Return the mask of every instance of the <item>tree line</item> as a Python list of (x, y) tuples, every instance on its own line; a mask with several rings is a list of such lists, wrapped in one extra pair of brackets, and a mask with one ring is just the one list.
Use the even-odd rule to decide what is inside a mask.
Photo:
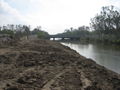
[[(113, 6), (104, 6), (106, 7), (102, 7), (101, 11), (96, 16), (91, 19), (90, 27), (86, 26), (81, 26), (76, 29), (72, 27), (69, 29), (64, 29), (66, 30), (62, 33), (56, 35), (67, 35), (76, 36), (80, 36), (80, 40), (93, 41), (98, 42), (102, 42), (113, 43), (120, 44), (120, 11)], [(30, 30), (31, 28), (31, 26), (30, 25), (26, 26), (28, 25), (20, 25), (22, 24), (17, 25), (11, 24), (7, 24), (9, 25), (0, 26), (0, 34), (8, 34), (14, 37), (19, 39), (20, 38), (26, 36), (27, 38), (32, 35), (36, 35), (40, 38), (47, 38), (48, 34), (49, 36), (48, 32), (45, 31), (41, 29), (41, 26), (39, 26), (33, 29), (34, 30)]]
[(40, 38), (44, 38), (49, 35), (47, 32), (41, 29), (41, 26), (38, 26), (32, 30), (31, 29), (30, 31), (31, 27), (30, 25), (20, 25), (22, 24), (16, 25), (12, 24), (8, 24), (6, 25), (0, 26), (0, 34), (4, 35), (5, 34), (9, 35), (15, 38), (16, 39), (20, 39), (22, 37), (26, 36), (28, 40), (29, 36), (34, 35), (35, 35)]
[(71, 29), (67, 29), (62, 33), (60, 34), (64, 35), (62, 34), (67, 35), (80, 35), (81, 38), (79, 39), (90, 41), (100, 42), (115, 43), (120, 44), (120, 11), (113, 6), (104, 6), (106, 7), (102, 7), (101, 11), (93, 18), (91, 20), (90, 27), (86, 26), (82, 26), (77, 28), (78, 29), (73, 29), (73, 27), (69, 28)]

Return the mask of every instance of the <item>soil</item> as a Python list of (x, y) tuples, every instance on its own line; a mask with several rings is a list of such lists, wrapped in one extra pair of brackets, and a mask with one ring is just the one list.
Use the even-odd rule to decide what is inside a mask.
[(51, 41), (45, 40), (24, 40), (20, 41), (17, 41), (9, 45), (2, 46), (0, 49), (0, 90), (120, 90), (120, 75), (114, 72), (109, 70), (104, 67), (97, 64), (92, 60), (88, 58), (86, 58), (80, 55), (75, 51), (66, 46), (64, 46), (59, 43)]

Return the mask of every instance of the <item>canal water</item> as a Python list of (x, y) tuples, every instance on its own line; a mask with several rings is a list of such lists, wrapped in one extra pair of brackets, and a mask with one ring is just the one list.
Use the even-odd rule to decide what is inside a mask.
[(97, 63), (108, 68), (109, 69), (120, 74), (120, 48), (117, 47), (112, 45), (108, 45), (98, 44), (100, 45), (96, 44), (89, 44), (77, 42), (61, 42), (62, 44), (68, 46), (73, 49), (75, 50), (80, 54), (88, 58), (94, 59), (93, 60)]

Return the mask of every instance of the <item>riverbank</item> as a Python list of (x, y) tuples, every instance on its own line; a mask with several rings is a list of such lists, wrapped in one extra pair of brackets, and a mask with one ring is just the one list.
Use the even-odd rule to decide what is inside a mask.
[(55, 41), (62, 42), (77, 42), (88, 43), (97, 44), (95, 43), (101, 44), (110, 45), (114, 45), (120, 48), (120, 40), (113, 41), (105, 40), (95, 39), (87, 38), (84, 38), (80, 39), (72, 39), (74, 40), (68, 39), (63, 39), (65, 40), (59, 39)]
[(104, 67), (97, 64), (92, 60), (84, 57), (80, 55), (75, 51), (71, 49), (68, 47), (64, 46), (59, 43), (51, 41), (45, 40), (29, 40), (27, 41), (23, 41), (15, 42), (11, 45), (0, 48), (0, 89), (3, 90), (119, 90), (120, 88), (120, 75), (107, 69)]
[(104, 66), (109, 69), (114, 71), (115, 72), (119, 73), (120, 75), (120, 48), (119, 48), (120, 46), (117, 47), (116, 45), (109, 45), (96, 43), (92, 44), (94, 43), (86, 43), (78, 41), (74, 42), (76, 41), (72, 42), (73, 41), (69, 42), (60, 42), (64, 45), (67, 46), (76, 51), (81, 55), (85, 56), (85, 57), (93, 59), (97, 64)]

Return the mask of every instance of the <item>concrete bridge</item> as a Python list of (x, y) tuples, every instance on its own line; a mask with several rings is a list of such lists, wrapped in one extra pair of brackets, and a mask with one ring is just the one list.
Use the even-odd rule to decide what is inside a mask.
[(49, 35), (48, 38), (51, 39), (51, 37), (54, 41), (56, 37), (57, 38), (60, 38), (62, 40), (66, 39), (75, 40), (79, 40), (80, 39), (80, 35)]

